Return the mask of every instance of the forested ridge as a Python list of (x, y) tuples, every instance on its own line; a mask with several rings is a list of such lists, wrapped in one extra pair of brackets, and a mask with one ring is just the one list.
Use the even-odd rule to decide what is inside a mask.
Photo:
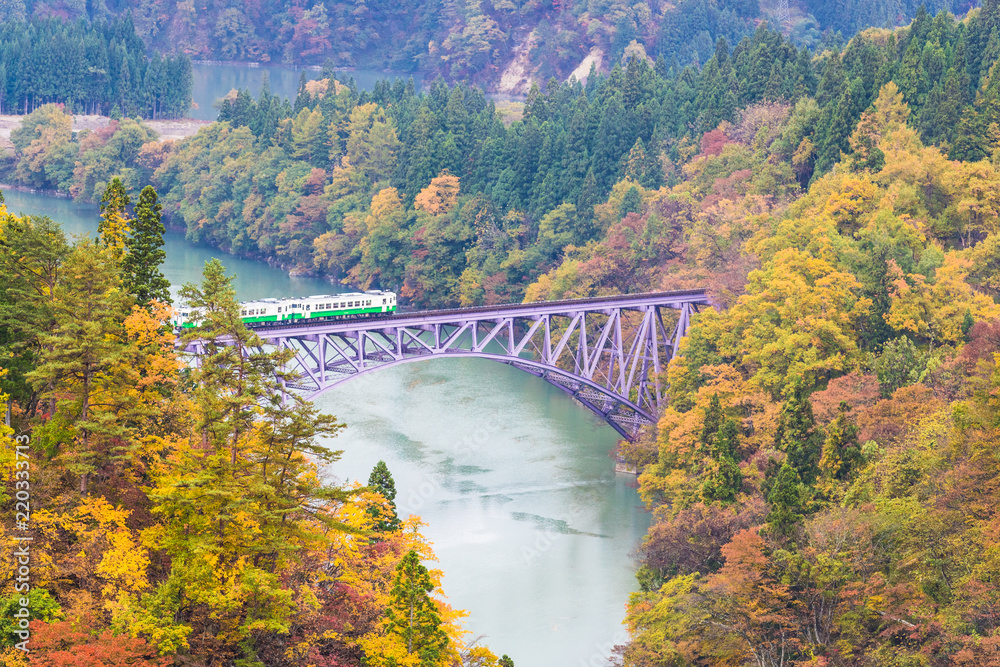
[[(208, 59), (265, 61), (292, 64), (319, 64), (329, 59), (334, 65), (423, 71), (455, 81), (474, 79), (487, 86), (495, 85), (519, 48), (527, 52), (528, 70), (535, 79), (566, 78), (592, 50), (601, 54), (603, 64), (610, 68), (632, 43), (651, 57), (684, 64), (708, 62), (717, 39), (724, 37), (732, 43), (751, 33), (762, 20), (777, 21), (777, 3), (772, 0), (683, 0), (674, 3), (628, 2), (621, 0), (433, 0), (405, 3), (376, 0), (362, 3), (267, 0), (252, 2), (137, 0), (96, 0), (88, 3), (47, 0), (10, 0), (0, 5), (0, 20), (20, 20), (28, 16), (98, 19), (130, 12), (148, 47)], [(787, 24), (798, 45), (813, 47), (870, 27), (898, 26), (908, 22), (923, 3), (934, 13), (944, 10), (960, 14), (979, 4), (973, 0), (852, 0), (848, 2), (792, 1), (793, 14)]]
[[(923, 142), (940, 147), (950, 158), (977, 161), (992, 153), (991, 132), (1000, 92), (992, 64), (1000, 53), (995, 6), (964, 21), (920, 12), (911, 26), (897, 31), (869, 30), (852, 40), (842, 52), (828, 51), (815, 57), (763, 26), (731, 50), (723, 39), (705, 67), (676, 70), (640, 58), (586, 84), (555, 84), (531, 93), (519, 120), (499, 112), (477, 88), (437, 81), (425, 95), (401, 80), (364, 93), (330, 79), (304, 83), (293, 107), (264, 90), (256, 101), (244, 91), (223, 102), (219, 121), (183, 142), (155, 142), (146, 126), (126, 118), (99, 131), (71, 134), (67, 116), (51, 105), (38, 110), (11, 137), (17, 151), (11, 172), (20, 182), (96, 201), (111, 176), (120, 175), (130, 188), (153, 182), (173, 223), (185, 227), (190, 238), (244, 254), (273, 258), (293, 269), (323, 273), (360, 286), (394, 289), (409, 303), (422, 306), (521, 300), (530, 281), (559, 264), (565, 254), (599, 242), (624, 214), (637, 211), (641, 190), (704, 181), (691, 175), (694, 157), (735, 140), (749, 149), (729, 158), (738, 172), (767, 155), (748, 187), (772, 208), (792, 200), (846, 154), (861, 155), (875, 168), (882, 157), (876, 146), (854, 150), (849, 142), (853, 128), (887, 81), (897, 83)], [(967, 228), (949, 208), (944, 218), (952, 243), (968, 244)], [(667, 242), (650, 261), (680, 260), (684, 255)], [(622, 276), (621, 290), (632, 284)]]
[(717, 308), (700, 313), (663, 379), (671, 402), (657, 425), (618, 453), (639, 470), (639, 489), (654, 518), (640, 551), (639, 587), (628, 606), (629, 641), (616, 658), (629, 667), (716, 665), (1000, 666), (998, 391), (1000, 341), (1000, 3), (992, 0), (962, 19), (920, 11), (906, 28), (864, 30), (842, 47), (813, 54), (763, 25), (734, 46), (721, 39), (703, 68), (683, 67), (639, 57), (581, 85), (556, 83), (532, 91), (521, 113), (501, 111), (475, 87), (434, 82), (425, 94), (402, 80), (365, 92), (331, 78), (305, 83), (293, 105), (269, 94), (234, 93), (221, 105), (220, 120), (186, 140), (157, 143), (142, 123), (124, 119), (99, 132), (72, 135), (58, 106), (42, 106), (12, 138), (18, 153), (7, 165), (16, 179), (97, 200), (117, 175), (129, 191), (151, 182), (161, 194), (165, 212), (194, 239), (368, 286), (396, 289), (409, 306), (463, 305), (554, 299), (701, 286), (709, 289)]
[(190, 59), (184, 54), (163, 58), (158, 51), (148, 58), (144, 43), (136, 33), (130, 17), (110, 20), (67, 22), (57, 19), (0, 22), (0, 113), (27, 113), (46, 103), (62, 103), (70, 112), (151, 118), (187, 116), (191, 105), (192, 77)]
[(231, 279), (217, 259), (206, 263), (202, 282), (183, 286), (179, 293), (201, 324), (184, 335), (208, 345), (198, 364), (179, 351), (170, 325), (169, 285), (160, 271), (164, 231), (156, 191), (145, 186), (133, 206), (120, 180), (114, 179), (103, 194), (97, 238), (68, 239), (56, 223), (45, 217), (10, 215), (0, 199), (0, 398), (7, 406), (6, 424), (0, 424), (1, 506), (0, 545), (7, 556), (0, 565), (0, 662), (7, 667), (221, 665), (318, 665), (330, 667), (513, 667), (466, 636), (462, 613), (441, 600), (441, 572), (423, 564), (435, 560), (418, 516), (397, 517), (393, 476), (383, 462), (375, 466), (366, 486), (331, 484), (340, 453), (327, 445), (346, 425), (296, 395), (283, 395), (288, 353), (264, 349), (262, 340), (243, 326)]

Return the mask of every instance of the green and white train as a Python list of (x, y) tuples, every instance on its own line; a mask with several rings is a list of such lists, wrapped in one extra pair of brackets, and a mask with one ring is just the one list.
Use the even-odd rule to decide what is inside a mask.
[[(251, 328), (297, 324), (309, 321), (330, 321), (391, 315), (397, 310), (396, 293), (374, 290), (361, 293), (350, 293), (288, 298), (268, 298), (240, 303), (242, 321)], [(198, 322), (191, 319), (191, 310), (181, 305), (171, 322), (176, 329), (196, 327)]]

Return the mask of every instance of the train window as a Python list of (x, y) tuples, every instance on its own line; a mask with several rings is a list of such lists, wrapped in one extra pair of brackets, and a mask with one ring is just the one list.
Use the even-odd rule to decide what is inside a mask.
[(387, 301), (384, 297), (383, 300), (383, 304), (386, 304)]
[(305, 310), (309, 311), (311, 307), (311, 305), (307, 304), (305, 308)]
[(242, 316), (246, 316), (246, 310), (243, 310), (241, 313)]

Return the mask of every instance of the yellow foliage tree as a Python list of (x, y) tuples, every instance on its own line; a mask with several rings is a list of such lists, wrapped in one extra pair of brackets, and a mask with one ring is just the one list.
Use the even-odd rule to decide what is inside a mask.
[(414, 202), (414, 208), (426, 211), (434, 216), (449, 212), (456, 204), (460, 186), (459, 177), (452, 175), (446, 170), (430, 181), (432, 182), (418, 194)]

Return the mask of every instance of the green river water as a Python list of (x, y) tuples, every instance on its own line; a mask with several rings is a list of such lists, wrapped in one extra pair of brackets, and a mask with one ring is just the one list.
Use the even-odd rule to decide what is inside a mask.
[[(328, 444), (345, 452), (327, 474), (340, 482), (365, 481), (378, 459), (386, 461), (395, 478), (399, 513), (420, 515), (439, 558), (444, 591), (452, 605), (470, 611), (467, 623), (497, 654), (507, 653), (518, 667), (604, 666), (612, 646), (623, 641), (624, 606), (635, 585), (632, 553), (650, 522), (633, 487), (634, 477), (615, 474), (610, 452), (617, 438), (613, 430), (575, 402), (541, 380), (501, 364), (475, 359), (428, 360), (396, 367), (356, 379), (317, 398), (317, 404), (349, 425), (343, 434)], [(186, 242), (180, 233), (167, 234), (165, 274), (174, 286), (199, 280), (206, 259), (218, 256), (235, 276), (240, 299), (318, 294), (345, 290), (315, 278), (292, 278), (278, 268)], [(70, 234), (95, 234), (98, 208), (53, 197), (5, 190), (9, 211), (52, 216)]]

